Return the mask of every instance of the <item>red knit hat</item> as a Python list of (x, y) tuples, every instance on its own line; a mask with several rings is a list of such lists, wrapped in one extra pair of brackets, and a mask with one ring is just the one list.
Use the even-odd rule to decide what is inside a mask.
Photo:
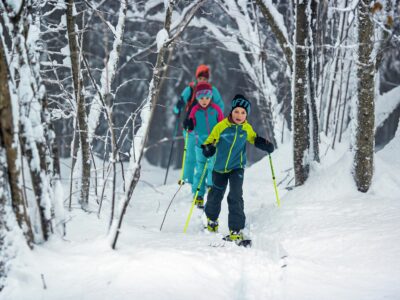
[(212, 85), (206, 82), (200, 82), (196, 85), (194, 93), (195, 97), (196, 100), (203, 98), (203, 97), (210, 98), (212, 97)]
[(201, 77), (205, 77), (205, 78), (209, 79), (210, 74), (210, 70), (208, 66), (203, 64), (202, 64), (198, 66), (196, 72), (196, 78)]

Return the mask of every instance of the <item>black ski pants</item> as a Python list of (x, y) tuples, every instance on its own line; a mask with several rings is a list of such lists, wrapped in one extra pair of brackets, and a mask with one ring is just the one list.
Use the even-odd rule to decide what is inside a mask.
[(244, 169), (241, 168), (232, 170), (228, 173), (219, 173), (213, 170), (213, 185), (208, 195), (205, 210), (206, 215), (210, 220), (215, 221), (218, 219), (221, 209), (221, 205), (228, 182), (230, 187), (228, 197), (227, 196), (229, 214), (228, 215), (228, 225), (230, 230), (238, 231), (244, 228), (245, 224), (245, 220), (243, 196), (243, 189)]

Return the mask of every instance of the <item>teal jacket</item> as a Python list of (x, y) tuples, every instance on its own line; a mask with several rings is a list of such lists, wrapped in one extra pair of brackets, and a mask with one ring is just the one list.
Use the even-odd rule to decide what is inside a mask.
[(246, 121), (240, 125), (231, 122), (228, 117), (217, 124), (213, 129), (211, 133), (203, 144), (214, 144), (217, 148), (214, 170), (221, 173), (229, 172), (234, 169), (244, 168), (246, 164), (246, 142), (253, 144), (257, 135), (250, 124)]
[(193, 108), (189, 116), (190, 119), (193, 119), (194, 125), (194, 130), (196, 137), (196, 144), (200, 147), (210, 134), (212, 130), (216, 124), (224, 119), (223, 114), (219, 106), (212, 102), (204, 109), (198, 102)]

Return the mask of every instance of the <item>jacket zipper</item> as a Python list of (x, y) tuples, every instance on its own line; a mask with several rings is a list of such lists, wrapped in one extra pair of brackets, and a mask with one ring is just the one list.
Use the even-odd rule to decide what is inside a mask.
[(230, 158), (232, 151), (232, 150), (235, 144), (237, 136), (237, 131), (238, 127), (239, 126), (235, 125), (236, 126), (236, 130), (234, 140), (231, 147), (230, 148), (227, 160), (225, 167), (225, 172), (227, 172), (227, 167), (229, 163)]

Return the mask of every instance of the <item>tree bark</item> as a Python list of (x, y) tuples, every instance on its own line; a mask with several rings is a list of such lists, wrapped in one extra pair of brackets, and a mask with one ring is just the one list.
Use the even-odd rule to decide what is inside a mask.
[(375, 87), (374, 80), (375, 70), (372, 56), (373, 46), (372, 40), (374, 32), (374, 29), (369, 10), (371, 0), (361, 0), (358, 6), (358, 55), (357, 76), (358, 80), (357, 89), (358, 95), (357, 122), (355, 148), (354, 165), (354, 177), (358, 190), (362, 192), (367, 192), (371, 184), (373, 173), (374, 151), (374, 114)]
[(90, 170), (91, 166), (90, 155), (90, 147), (88, 137), (88, 131), (87, 118), (85, 104), (85, 99), (83, 93), (83, 80), (81, 72), (81, 68), (78, 41), (77, 36), (78, 34), (75, 29), (76, 22), (73, 14), (74, 0), (68, 0), (67, 5), (67, 23), (68, 39), (70, 51), (72, 74), (74, 89), (74, 93), (77, 106), (77, 121), (79, 128), (79, 139), (82, 156), (82, 171), (80, 202), (83, 209), (87, 209), (89, 199), (90, 177)]
[(20, 177), (19, 158), (20, 158), (18, 136), (18, 127), (14, 121), (12, 104), (8, 81), (9, 81), (9, 73), (2, 40), (0, 38), (0, 122), (1, 146), (5, 148), (7, 160), (7, 172), (8, 182), (10, 186), (12, 202), (12, 207), (16, 217), (19, 226), (22, 230), (29, 246), (33, 247), (33, 235), (30, 220), (27, 214), (19, 177)]
[(294, 143), (294, 159), (295, 181), (296, 186), (302, 185), (308, 177), (309, 169), (309, 164), (307, 156), (309, 147), (309, 134), (307, 114), (307, 54), (306, 43), (308, 28), (308, 24), (306, 12), (308, 4), (307, 0), (300, 1), (296, 0), (296, 32), (295, 63), (293, 83), (294, 87), (293, 123), (294, 127), (293, 137)]
[(315, 57), (315, 48), (314, 44), (317, 39), (317, 30), (316, 25), (317, 21), (318, 1), (314, 0), (311, 0), (311, 23), (309, 29), (308, 52), (308, 83), (310, 100), (310, 104), (311, 130), (311, 134), (312, 138), (309, 140), (312, 142), (313, 160), (320, 163), (319, 152), (319, 135), (318, 116), (316, 102), (316, 84), (313, 83), (318, 80), (315, 79), (315, 64), (317, 60)]

